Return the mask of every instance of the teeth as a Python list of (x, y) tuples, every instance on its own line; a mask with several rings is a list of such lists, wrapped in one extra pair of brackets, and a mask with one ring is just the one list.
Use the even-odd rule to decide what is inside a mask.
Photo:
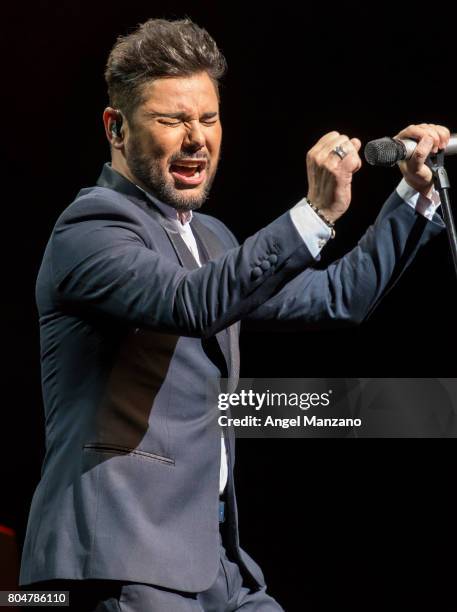
[(196, 171), (194, 175), (194, 176), (198, 178), (199, 176), (200, 178), (200, 171)]

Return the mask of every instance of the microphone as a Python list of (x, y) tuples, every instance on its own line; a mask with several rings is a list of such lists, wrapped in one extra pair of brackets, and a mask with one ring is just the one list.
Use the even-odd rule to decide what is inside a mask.
[[(375, 166), (388, 167), (394, 166), (397, 162), (411, 158), (418, 143), (414, 140), (410, 139), (395, 139), (387, 137), (371, 141), (366, 144), (364, 151), (365, 158), (368, 163)], [(444, 155), (457, 155), (457, 134), (451, 134), (448, 144), (444, 151)]]

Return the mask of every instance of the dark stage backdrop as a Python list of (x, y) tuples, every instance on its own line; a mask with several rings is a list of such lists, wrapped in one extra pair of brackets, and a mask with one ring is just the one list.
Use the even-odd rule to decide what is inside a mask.
[[(209, 30), (226, 55), (230, 67), (222, 89), (222, 117), (225, 131), (220, 169), (205, 211), (222, 219), (241, 241), (290, 207), (306, 193), (305, 151), (332, 128), (365, 141), (394, 133), (411, 123), (442, 123), (457, 132), (453, 92), (455, 51), (453, 33), (442, 14), (437, 21), (433, 10), (408, 14), (397, 5), (341, 3), (337, 10), (326, 3), (295, 7), (292, 3), (259, 4), (245, 3), (84, 2), (64, 0), (52, 2), (10, 3), (3, 6), (2, 97), (6, 105), (1, 118), (2, 145), (6, 155), (2, 210), (5, 253), (2, 266), (4, 373), (1, 430), (1, 471), (0, 522), (14, 529), (21, 546), (30, 500), (39, 477), (43, 448), (43, 421), (39, 374), (39, 347), (34, 285), (45, 244), (56, 219), (82, 186), (92, 186), (109, 154), (100, 116), (107, 102), (102, 74), (106, 57), (115, 37), (150, 17), (190, 17)], [(237, 470), (242, 543), (264, 568), (270, 590), (288, 611), (367, 610), (455, 610), (456, 505), (452, 493), (455, 488), (455, 443), (451, 440), (268, 440), (239, 440)], [(242, 375), (246, 377), (455, 377), (456, 286), (445, 236), (441, 236), (426, 248), (369, 320), (357, 329), (300, 334), (244, 333), (242, 339)], [(354, 246), (400, 178), (397, 170), (372, 169), (365, 164), (354, 180), (353, 205), (337, 226), (337, 237), (324, 256), (332, 261)], [(457, 186), (457, 159), (448, 160), (451, 182)]]

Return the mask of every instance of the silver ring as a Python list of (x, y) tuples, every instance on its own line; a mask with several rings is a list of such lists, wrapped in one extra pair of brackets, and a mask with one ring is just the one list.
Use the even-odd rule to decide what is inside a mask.
[(339, 145), (332, 150), (332, 153), (334, 153), (339, 156), (342, 161), (346, 155), (347, 156), (348, 153)]

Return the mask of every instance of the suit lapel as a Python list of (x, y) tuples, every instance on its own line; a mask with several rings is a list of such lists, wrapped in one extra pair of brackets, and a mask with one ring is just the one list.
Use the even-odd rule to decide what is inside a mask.
[[(239, 323), (236, 323), (223, 330), (216, 335), (221, 346), (220, 335), (224, 333), (228, 334), (228, 358), (227, 363), (229, 375), (229, 387), (228, 392), (234, 391), (238, 383), (239, 373), (239, 346), (238, 341)], [(221, 256), (226, 250), (224, 246), (216, 235), (210, 230), (194, 215), (191, 223), (193, 231), (196, 233), (208, 255), (209, 259), (213, 260)]]
[[(224, 330), (215, 335), (226, 360), (229, 377), (225, 391), (230, 393), (234, 392), (238, 384), (239, 376), (239, 366), (240, 362), (238, 337), (239, 329), (239, 323), (235, 323)], [(214, 260), (223, 254), (226, 250), (224, 246), (215, 234), (210, 230), (194, 215), (191, 223), (193, 231), (206, 253), (207, 259)], [(229, 475), (228, 484), (228, 488), (234, 487), (230, 476), (233, 471), (235, 440), (235, 431), (233, 426), (222, 427), (222, 432), (224, 437), (228, 458)]]
[(198, 263), (176, 228), (175, 224), (170, 219), (163, 218), (162, 226), (167, 234), (170, 241), (175, 251), (181, 266), (189, 270), (195, 269), (199, 267)]

